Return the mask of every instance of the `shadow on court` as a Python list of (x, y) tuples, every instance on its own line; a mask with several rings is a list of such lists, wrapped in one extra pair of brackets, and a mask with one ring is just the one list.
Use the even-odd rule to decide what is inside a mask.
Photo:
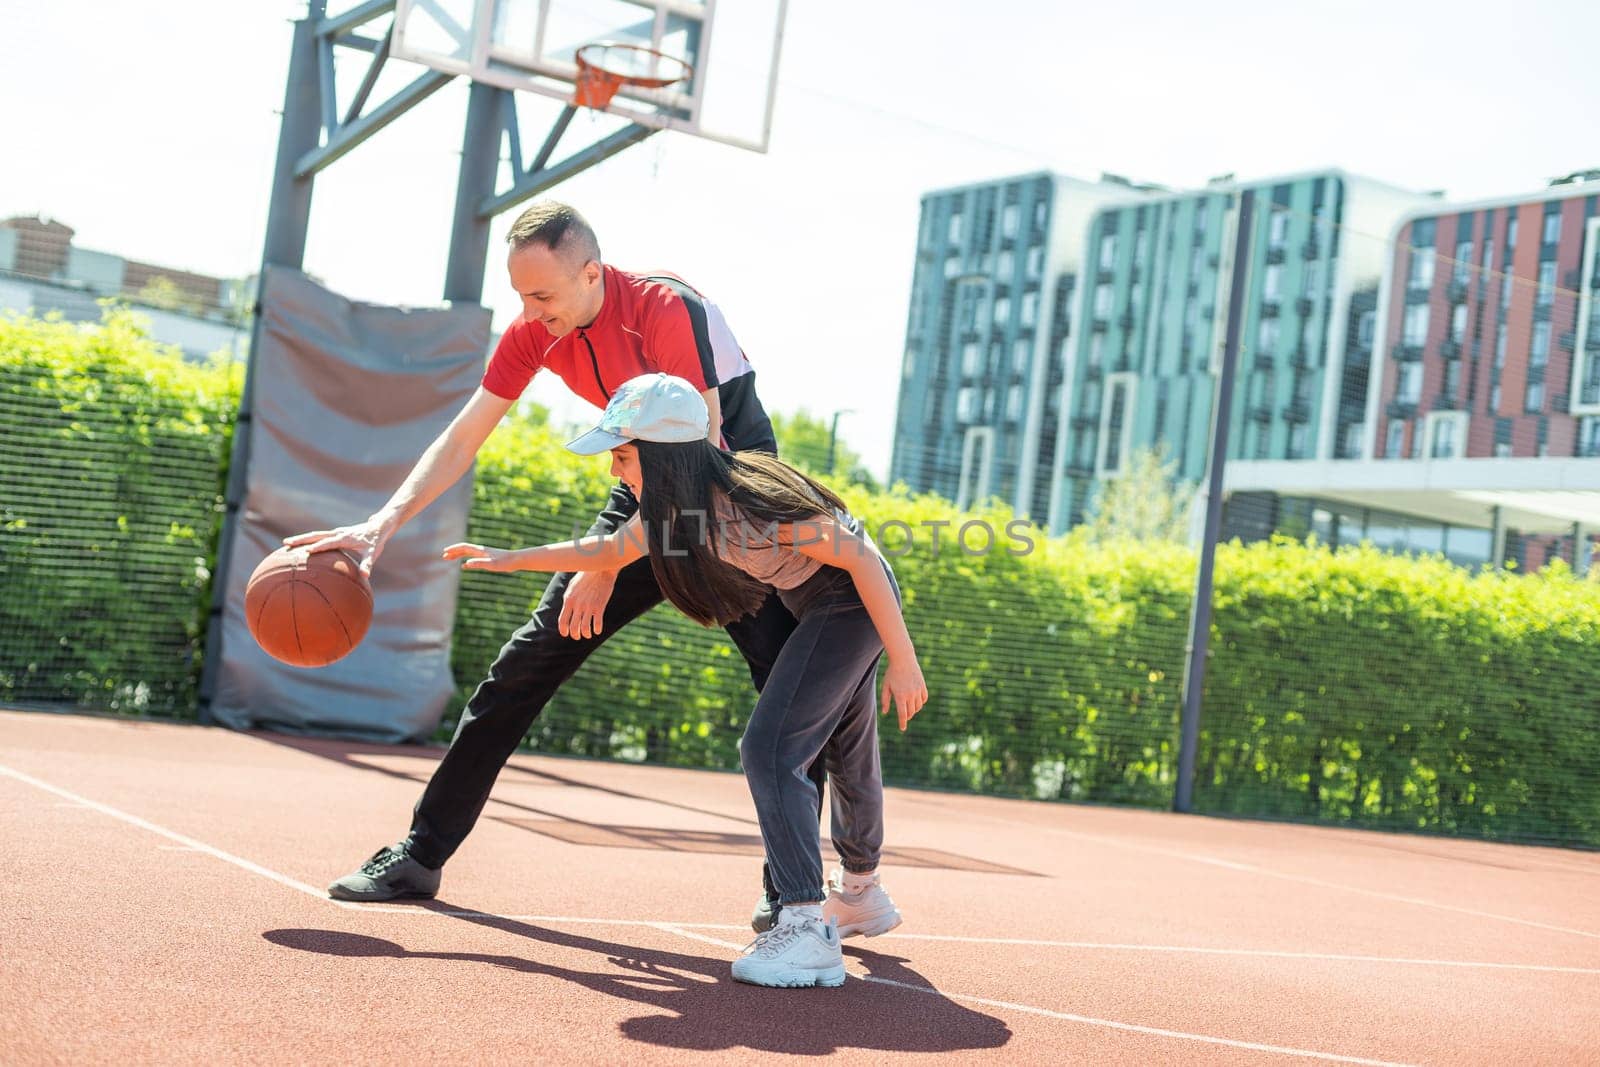
[(901, 958), (853, 949), (849, 951), (873, 977), (898, 985), (855, 980), (838, 989), (781, 990), (736, 983), (729, 974), (730, 959), (700, 956), (585, 937), (488, 914), (451, 914), (454, 918), (546, 945), (591, 953), (609, 965), (603, 971), (575, 969), (520, 956), (467, 952), (413, 952), (390, 940), (328, 929), (276, 929), (263, 933), (264, 940), (283, 948), (332, 956), (390, 958), (410, 966), (438, 960), (478, 963), (500, 970), (556, 978), (589, 990), (656, 1010), (622, 1021), (618, 1030), (629, 1039), (656, 1046), (703, 1051), (747, 1047), (758, 1051), (817, 1056), (850, 1049), (921, 1052), (942, 1052), (998, 1048), (1011, 1040), (1012, 1032), (1003, 1020), (963, 1007), (943, 996)]

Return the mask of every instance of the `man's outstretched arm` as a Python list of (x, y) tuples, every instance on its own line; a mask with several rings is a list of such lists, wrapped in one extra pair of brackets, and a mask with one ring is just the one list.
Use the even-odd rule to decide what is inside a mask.
[(467, 472), (484, 442), (514, 403), (480, 387), (453, 420), (426, 449), (402, 484), (382, 507), (363, 522), (333, 529), (302, 533), (285, 538), (283, 544), (292, 547), (305, 546), (313, 552), (337, 548), (347, 548), (360, 555), (362, 571), (369, 575), (387, 540), (410, 519), (421, 512)]

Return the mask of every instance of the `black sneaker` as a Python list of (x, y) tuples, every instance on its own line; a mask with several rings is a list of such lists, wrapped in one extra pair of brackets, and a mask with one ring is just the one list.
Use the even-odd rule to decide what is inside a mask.
[(441, 869), (428, 869), (409, 856), (402, 844), (381, 848), (355, 872), (332, 883), (328, 888), (329, 896), (335, 899), (354, 901), (385, 901), (400, 898), (432, 899), (437, 893), (441, 879)]

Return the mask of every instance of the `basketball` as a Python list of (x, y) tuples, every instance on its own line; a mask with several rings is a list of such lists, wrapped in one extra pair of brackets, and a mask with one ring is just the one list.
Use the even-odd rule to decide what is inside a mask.
[(267, 556), (252, 573), (245, 591), (245, 614), (250, 632), (263, 650), (280, 661), (298, 667), (321, 667), (343, 658), (362, 640), (371, 622), (374, 601), (371, 588), (354, 555), (340, 548), (311, 554), (303, 549), (282, 547)]

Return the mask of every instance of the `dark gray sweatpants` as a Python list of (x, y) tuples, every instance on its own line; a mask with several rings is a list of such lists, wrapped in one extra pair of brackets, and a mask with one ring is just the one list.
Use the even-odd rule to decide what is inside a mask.
[(797, 589), (779, 591), (779, 596), (799, 623), (778, 654), (740, 743), (741, 762), (751, 790), (765, 846), (771, 879), (781, 904), (823, 900), (825, 895), (820, 847), (817, 788), (806, 772), (820, 754), (826, 762), (831, 789), (832, 840), (845, 869), (857, 873), (876, 869), (883, 840), (882, 779), (877, 737), (876, 668), (884, 647), (848, 572), (826, 565)]

